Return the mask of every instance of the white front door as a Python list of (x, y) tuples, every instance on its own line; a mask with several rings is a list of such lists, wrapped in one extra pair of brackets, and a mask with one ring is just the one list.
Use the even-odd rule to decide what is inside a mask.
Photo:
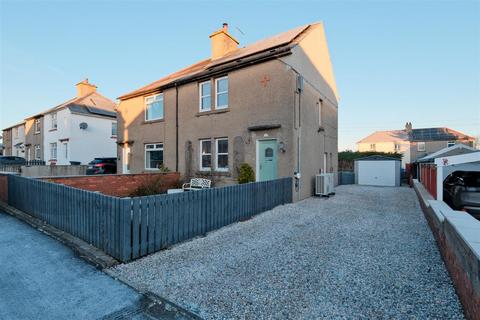
[(130, 147), (126, 145), (123, 147), (122, 164), (122, 173), (126, 174), (129, 173), (130, 173)]

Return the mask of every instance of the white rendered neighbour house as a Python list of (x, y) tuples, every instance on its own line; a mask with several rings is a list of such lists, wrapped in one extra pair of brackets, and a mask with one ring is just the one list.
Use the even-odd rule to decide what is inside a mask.
[(24, 122), (14, 126), (13, 126), (11, 130), (12, 134), (12, 148), (11, 146), (12, 154), (10, 155), (21, 157), (25, 157), (25, 124)]
[(44, 117), (44, 158), (48, 164), (68, 165), (72, 162), (78, 162), (85, 165), (96, 157), (116, 157), (116, 115), (114, 102), (96, 92), (96, 87), (85, 80), (77, 84), (77, 97), (66, 102), (43, 113)]

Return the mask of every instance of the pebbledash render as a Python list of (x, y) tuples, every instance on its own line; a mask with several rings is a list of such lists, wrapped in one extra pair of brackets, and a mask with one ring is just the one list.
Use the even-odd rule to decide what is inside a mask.
[(118, 109), (118, 142), (119, 170), (125, 173), (138, 173), (158, 170), (162, 165), (179, 173), (186, 180), (192, 177), (206, 176), (211, 178), (219, 185), (236, 183), (239, 165), (245, 162), (253, 167), (257, 181), (296, 176), (293, 193), (295, 201), (312, 196), (314, 185), (314, 176), (321, 172), (337, 172), (338, 118), (338, 96), (324, 30), (323, 23), (314, 23), (291, 30), (241, 48), (237, 47), (239, 42), (228, 32), (228, 25), (210, 35), (212, 52), (211, 57), (120, 97)]

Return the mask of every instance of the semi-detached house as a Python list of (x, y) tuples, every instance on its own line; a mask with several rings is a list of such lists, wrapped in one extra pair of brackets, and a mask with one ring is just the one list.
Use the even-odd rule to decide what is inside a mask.
[(3, 130), (5, 149), (5, 155), (17, 155), (23, 157), (27, 160), (42, 160), (49, 164), (67, 165), (74, 161), (85, 165), (96, 157), (116, 157), (116, 131), (117, 125), (115, 108), (116, 103), (97, 92), (97, 88), (86, 79), (76, 85), (77, 96), (43, 112), (30, 116), (21, 123)]
[(306, 198), (312, 194), (314, 177), (319, 172), (337, 172), (337, 134), (338, 96), (324, 30), (322, 23), (315, 23), (296, 28), (242, 48), (238, 48), (238, 42), (228, 31), (228, 25), (210, 35), (212, 56), (139, 89), (121, 96), (117, 112), (118, 124), (119, 166), (124, 174), (155, 171), (164, 166), (180, 172), (185, 179), (197, 176), (209, 175), (222, 184), (235, 183), (239, 164), (246, 162), (254, 168), (257, 181), (297, 176), (294, 192), (295, 200)]

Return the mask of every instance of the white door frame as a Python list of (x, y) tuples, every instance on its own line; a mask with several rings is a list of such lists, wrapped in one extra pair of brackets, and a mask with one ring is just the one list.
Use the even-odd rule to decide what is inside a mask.
[(130, 146), (126, 144), (125, 143), (122, 149), (122, 172), (123, 174), (127, 174), (131, 172), (130, 171), (128, 167), (130, 165), (129, 160)]

